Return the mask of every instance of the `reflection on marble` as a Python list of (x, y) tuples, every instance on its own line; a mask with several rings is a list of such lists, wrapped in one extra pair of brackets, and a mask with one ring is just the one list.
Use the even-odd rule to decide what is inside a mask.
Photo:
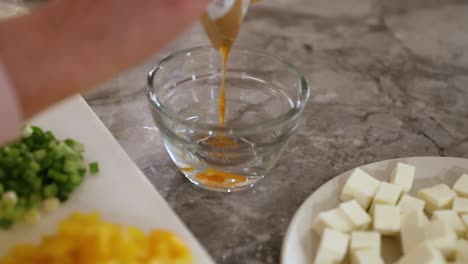
[(294, 63), (309, 79), (311, 87), (311, 100), (306, 110), (304, 122), (275, 168), (255, 189), (228, 195), (198, 189), (185, 180), (164, 150), (158, 130), (154, 126), (148, 112), (144, 90), (146, 72), (164, 56), (174, 51), (208, 43), (201, 29), (197, 24), (163, 51), (144, 63), (123, 73), (86, 96), (88, 102), (124, 148), (191, 230), (219, 263), (278, 263), (282, 240), (291, 217), (305, 198), (329, 179), (348, 169), (374, 161), (407, 156), (449, 156), (468, 157), (468, 16), (468, 1), (406, 0), (389, 1), (365, 0), (266, 0), (251, 9), (238, 42), (239, 46), (257, 48), (277, 54)]

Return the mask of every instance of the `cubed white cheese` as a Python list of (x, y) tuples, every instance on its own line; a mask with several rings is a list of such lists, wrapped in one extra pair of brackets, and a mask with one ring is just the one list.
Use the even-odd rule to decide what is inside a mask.
[(443, 256), (437, 248), (430, 244), (426, 243), (422, 243), (416, 248), (407, 254), (403, 256), (400, 260), (397, 261), (397, 264), (445, 264), (446, 262)]
[(368, 209), (377, 190), (381, 182), (377, 180), (358, 168), (354, 170), (348, 179), (344, 186), (340, 197), (341, 201), (356, 200), (361, 206), (364, 210)]
[(466, 231), (466, 227), (456, 212), (452, 210), (438, 210), (433, 212), (431, 220), (433, 221), (435, 220), (439, 220), (444, 222), (453, 228), (453, 230), (457, 233), (458, 237), (462, 237), (465, 235)]
[(398, 205), (400, 208), (401, 214), (405, 214), (410, 212), (412, 209), (423, 211), (424, 209), (425, 203), (426, 202), (422, 200), (411, 196), (407, 194), (404, 194), (400, 200), (398, 204)]
[(456, 196), (456, 193), (450, 189), (447, 185), (443, 184), (439, 184), (429, 188), (421, 189), (418, 193), (418, 197), (426, 202), (425, 210), (431, 213), (435, 210), (444, 209), (450, 209), (453, 201)]
[(339, 209), (347, 216), (348, 220), (352, 223), (354, 231), (355, 230), (360, 230), (369, 228), (371, 222), (371, 218), (370, 217), (364, 209), (358, 204), (356, 200), (350, 200), (352, 201), (345, 202), (340, 204)]
[(467, 233), (465, 235), (465, 239), (468, 239), (468, 214), (461, 214), (460, 217), (465, 226), (467, 230)]
[(373, 250), (359, 250), (352, 255), (351, 259), (351, 263), (354, 264), (384, 264), (384, 262), (380, 254), (377, 252)]
[(379, 256), (381, 252), (381, 237), (380, 233), (372, 231), (354, 231), (351, 233), (351, 237), (350, 248), (351, 254), (359, 250), (371, 250), (375, 251)]
[(321, 212), (315, 220), (313, 224), (313, 229), (317, 234), (321, 235), (324, 229), (327, 228), (333, 229), (342, 232), (347, 233), (352, 231), (353, 227), (352, 223), (348, 219), (342, 210), (341, 210), (337, 209), (330, 210), (325, 212)]
[(461, 197), (468, 198), (468, 174), (463, 174), (457, 181), (454, 185), (453, 188), (454, 191)]
[(415, 167), (407, 164), (402, 163), (398, 162), (400, 163), (397, 163), (392, 172), (391, 177), (391, 183), (398, 185), (402, 187), (402, 192), (404, 193), (408, 193), (411, 188), (413, 184), (415, 171)]
[(377, 204), (381, 204), (394, 205), (396, 204), (400, 196), (402, 190), (401, 186), (389, 183), (383, 182), (380, 185), (378, 190), (374, 198), (374, 202)]
[(441, 252), (447, 259), (451, 259), (455, 256), (456, 248), (457, 235), (453, 229), (448, 225), (442, 221), (436, 220), (431, 222), (423, 227), (424, 231), (424, 240), (432, 245), (441, 251)]
[(315, 264), (330, 263), (338, 263), (342, 262), (346, 255), (349, 243), (349, 235), (342, 233), (338, 231), (326, 228), (323, 232), (323, 234), (318, 250), (315, 260)]
[(392, 205), (396, 204), (400, 196), (401, 192), (401, 187), (397, 185), (388, 183), (386, 182), (381, 182), (381, 183), (375, 195), (370, 209), (370, 212), (372, 215), (376, 204)]
[(378, 190), (373, 200), (377, 203), (375, 204), (380, 204), (395, 205), (397, 202), (400, 196), (402, 189), (401, 187), (397, 185), (384, 182), (383, 181), (380, 185)]
[(403, 252), (407, 254), (412, 250), (418, 246), (424, 239), (424, 231), (423, 227), (429, 223), (429, 221), (422, 211), (413, 209), (409, 212), (401, 216), (401, 240)]
[(462, 221), (465, 225), (467, 228), (468, 230), (468, 214), (460, 214), (460, 217)]
[(468, 213), (468, 199), (466, 198), (462, 198), (459, 197), (455, 198), (453, 202), (453, 206), (452, 209), (458, 213), (460, 214), (464, 214)]
[(456, 254), (455, 259), (457, 262), (461, 262), (468, 263), (468, 242), (467, 240), (459, 239), (458, 241), (457, 239), (456, 250)]
[(384, 205), (376, 204), (375, 207), (373, 217), (373, 229), (383, 235), (393, 236), (398, 234), (401, 228), (400, 211), (399, 207), (394, 205)]
[[(330, 259), (316, 259), (314, 263), (315, 264), (337, 264), (341, 262), (337, 262)], [(456, 264), (458, 264), (457, 262)]]

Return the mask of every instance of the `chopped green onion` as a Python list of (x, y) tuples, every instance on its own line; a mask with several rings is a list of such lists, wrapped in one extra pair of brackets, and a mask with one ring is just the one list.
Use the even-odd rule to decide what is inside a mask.
[(40, 149), (35, 151), (34, 150), (33, 154), (36, 159), (40, 161), (44, 159), (46, 157), (47, 153), (45, 149)]
[[(45, 211), (44, 200), (49, 201), (47, 207), (50, 211), (69, 198), (72, 193), (82, 182), (87, 171), (87, 167), (83, 155), (85, 149), (84, 145), (73, 139), (58, 140), (52, 132), (34, 126), (24, 128), (22, 139), (8, 146), (0, 147), (0, 229), (9, 229), (16, 221), (36, 222), (40, 215), (36, 208), (42, 207)], [(97, 161), (89, 164), (89, 170), (93, 175), (100, 170)]]
[(89, 164), (89, 170), (91, 174), (96, 174), (98, 173), (100, 169), (99, 168), (99, 164), (97, 162), (93, 162)]
[(4, 218), (0, 218), (0, 229), (9, 229), (11, 228), (13, 224), (13, 220), (12, 219)]
[(43, 189), (43, 193), (44, 197), (52, 197), (56, 196), (58, 192), (58, 188), (57, 184), (53, 183), (52, 183), (48, 185)]
[(32, 135), (33, 133), (33, 129), (31, 127), (28, 126), (24, 129), (23, 133), (23, 137), (28, 137)]

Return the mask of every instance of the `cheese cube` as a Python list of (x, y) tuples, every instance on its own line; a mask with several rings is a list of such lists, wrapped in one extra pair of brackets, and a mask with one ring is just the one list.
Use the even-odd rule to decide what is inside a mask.
[(404, 193), (408, 193), (411, 188), (413, 184), (415, 172), (415, 167), (407, 164), (402, 163), (398, 162), (400, 163), (397, 163), (393, 170), (391, 174), (391, 183), (401, 186), (403, 194)]
[(456, 212), (452, 210), (436, 210), (438, 211), (434, 211), (431, 219), (432, 221), (437, 220), (444, 222), (453, 228), (453, 230), (457, 233), (458, 237), (462, 237), (465, 235), (466, 231), (466, 227)]
[(359, 169), (355, 169), (347, 181), (344, 186), (340, 197), (341, 201), (356, 200), (361, 206), (364, 210), (368, 209), (377, 190), (381, 182), (377, 180), (358, 168)]
[(349, 235), (341, 233), (341, 232), (326, 228), (323, 232), (323, 234), (318, 250), (315, 260), (315, 264), (322, 263), (338, 263), (342, 262), (346, 255), (349, 243)]
[(460, 217), (462, 221), (465, 225), (467, 228), (468, 230), (468, 214), (460, 214)]
[(350, 250), (352, 254), (358, 251), (363, 250), (370, 250), (375, 251), (379, 256), (381, 252), (381, 236), (378, 232), (368, 231), (353, 231), (351, 234)]
[(380, 186), (375, 195), (370, 209), (370, 212), (372, 215), (376, 204), (392, 205), (396, 204), (400, 196), (401, 192), (401, 187), (397, 185), (392, 184), (385, 182), (381, 182)]
[(454, 185), (453, 187), (453, 191), (454, 191), (461, 197), (468, 198), (468, 174), (463, 174), (457, 181)]
[(315, 264), (336, 264), (341, 262), (337, 262), (330, 259), (316, 259), (314, 263)]
[(458, 213), (463, 214), (468, 213), (468, 198), (462, 198), (458, 197), (454, 199), (452, 209)]
[(357, 200), (350, 200), (352, 201), (345, 202), (341, 204), (340, 203), (339, 209), (347, 216), (348, 220), (352, 223), (353, 227), (354, 230), (358, 230), (365, 229), (369, 228), (371, 222), (371, 218), (370, 217), (367, 213), (356, 201)]
[(347, 233), (352, 231), (353, 227), (351, 223), (348, 219), (344, 212), (338, 209), (335, 209), (320, 213), (313, 223), (313, 230), (319, 235), (321, 235), (324, 229), (327, 228), (333, 229), (342, 232)]
[(425, 210), (431, 213), (432, 211), (442, 209), (450, 209), (453, 201), (457, 194), (451, 190), (447, 185), (443, 184), (439, 184), (429, 188), (421, 189), (418, 193), (418, 197), (426, 202)]
[(380, 254), (377, 252), (373, 250), (359, 250), (352, 255), (351, 262), (353, 264), (384, 264), (384, 262)]
[(383, 181), (380, 185), (378, 190), (374, 198), (374, 202), (377, 204), (381, 204), (394, 205), (396, 204), (400, 196), (402, 189), (401, 187), (397, 185), (384, 182)]
[(399, 207), (394, 205), (383, 205), (377, 204), (374, 211), (373, 218), (373, 229), (383, 235), (393, 236), (398, 234), (401, 228), (400, 211)]
[(451, 259), (455, 256), (456, 248), (457, 235), (453, 229), (448, 225), (442, 221), (437, 220), (432, 222), (431, 222), (423, 227), (424, 231), (424, 236), (425, 242), (429, 243), (441, 251), (441, 252), (447, 259)]
[(465, 226), (467, 230), (467, 233), (465, 235), (465, 239), (468, 239), (468, 214), (461, 214), (460, 217)]
[(412, 250), (418, 246), (424, 239), (424, 231), (423, 227), (430, 222), (429, 221), (422, 211), (413, 209), (413, 210), (401, 216), (401, 242), (403, 251), (406, 255)]
[(400, 200), (398, 204), (398, 205), (400, 208), (401, 214), (405, 214), (410, 212), (412, 209), (423, 211), (425, 204), (426, 203), (422, 200), (411, 196), (407, 194), (404, 194)]
[(458, 262), (463, 262), (468, 263), (468, 241), (462, 239), (458, 239), (460, 240), (457, 240), (456, 249), (456, 253), (455, 260)]
[(443, 256), (437, 248), (427, 243), (423, 243), (407, 254), (403, 256), (400, 260), (397, 261), (398, 264), (445, 264), (446, 262)]

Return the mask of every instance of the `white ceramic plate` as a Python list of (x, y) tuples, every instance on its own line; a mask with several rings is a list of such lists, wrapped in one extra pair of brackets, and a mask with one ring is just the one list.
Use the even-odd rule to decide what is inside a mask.
[[(309, 264), (313, 263), (320, 239), (311, 229), (313, 221), (319, 212), (335, 208), (339, 203), (339, 196), (343, 186), (350, 174), (351, 170), (334, 178), (325, 184), (312, 194), (308, 198), (301, 206), (293, 218), (290, 224), (283, 242), (281, 261), (282, 264)], [(388, 181), (391, 170), (398, 161), (412, 165), (416, 167), (415, 180), (411, 194), (415, 195), (419, 189), (431, 186), (438, 183), (444, 183), (450, 186), (464, 173), (468, 173), (468, 159), (437, 157), (415, 157), (377, 162), (359, 167), (378, 179)], [(397, 242), (392, 239), (384, 238), (382, 247), (384, 259), (386, 263), (391, 263), (399, 257), (401, 253)]]
[(87, 213), (99, 211), (103, 219), (117, 223), (136, 226), (147, 231), (154, 229), (164, 229), (172, 231), (179, 235), (191, 249), (197, 264), (209, 264), (214, 263), (207, 253), (167, 204), (152, 185), (127, 155), (121, 147), (82, 98), (78, 96), (70, 99), (45, 112), (28, 123), (37, 125), (46, 130), (52, 130), (58, 139), (71, 138), (76, 139), (84, 144), (86, 149), (85, 156), (88, 162), (98, 161), (100, 166), (100, 173), (96, 175), (88, 175), (82, 184), (61, 207), (57, 212), (43, 217), (37, 226), (30, 226), (23, 224), (16, 224), (12, 230), (0, 232), (0, 255), (4, 254), (14, 245), (20, 243), (37, 243), (43, 235), (53, 233), (56, 229), (57, 223), (67, 217), (70, 213), (79, 211)]

